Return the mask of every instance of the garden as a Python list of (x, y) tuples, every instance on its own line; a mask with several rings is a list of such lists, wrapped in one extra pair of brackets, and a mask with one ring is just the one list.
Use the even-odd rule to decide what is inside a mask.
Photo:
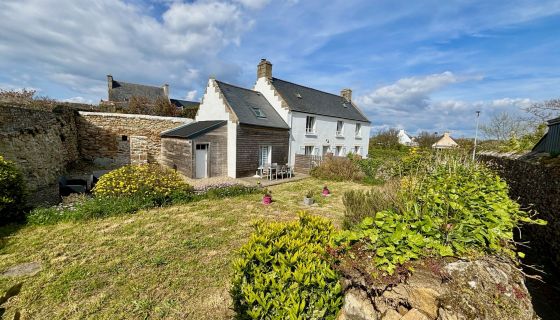
[(28, 214), (26, 224), (12, 224), (0, 229), (0, 271), (34, 261), (40, 266), (40, 272), (14, 277), (0, 276), (0, 293), (22, 282), (21, 292), (7, 303), (7, 315), (19, 310), (32, 318), (109, 318), (286, 319), (335, 319), (343, 303), (343, 288), (339, 279), (351, 269), (367, 275), (368, 281), (395, 284), (413, 274), (418, 261), (468, 260), (488, 256), (498, 256), (515, 264), (523, 257), (512, 232), (523, 224), (544, 224), (532, 214), (522, 210), (507, 194), (507, 185), (490, 170), (458, 153), (430, 153), (414, 148), (365, 160), (332, 158), (313, 171), (313, 178), (274, 186), (269, 189), (236, 185), (197, 193), (172, 171), (152, 166), (127, 166), (109, 173), (95, 186), (94, 195), (64, 207), (35, 209)]

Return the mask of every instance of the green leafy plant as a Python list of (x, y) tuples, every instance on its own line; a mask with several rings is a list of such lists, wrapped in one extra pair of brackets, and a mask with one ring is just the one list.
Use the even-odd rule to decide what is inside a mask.
[(231, 294), (238, 319), (334, 319), (342, 303), (341, 287), (336, 274), (325, 259), (325, 249), (329, 242), (334, 231), (332, 224), (327, 220), (301, 212), (298, 221), (283, 223), (268, 223), (260, 222), (255, 225), (255, 230), (248, 243), (241, 248), (233, 264), (234, 273)]
[(262, 190), (263, 196), (268, 197), (272, 195), (272, 191), (270, 189), (266, 188), (265, 188)]
[[(16, 296), (20, 293), (23, 283), (19, 283), (9, 288), (4, 295), (0, 297), (0, 319), (3, 319), (3, 315), (5, 314), (6, 310), (2, 305), (9, 301), (12, 297)], [(16, 310), (14, 314), (14, 315), (13, 319), (16, 320), (20, 319), (20, 314), (19, 310)]]
[(1, 155), (0, 157), (0, 225), (10, 222), (18, 220), (23, 218), (23, 214), (25, 193), (25, 185), (22, 174), (13, 162), (5, 160)]
[(305, 195), (306, 198), (313, 198), (315, 194), (315, 191), (313, 190), (308, 190)]
[(491, 171), (482, 165), (447, 155), (431, 165), (425, 165), (421, 175), (411, 176), (402, 179), (399, 195), (405, 206), (383, 210), (365, 218), (358, 226), (357, 230), (345, 231), (336, 239), (342, 250), (350, 249), (353, 245), (359, 244), (372, 252), (373, 262), (379, 270), (392, 274), (399, 265), (424, 256), (454, 256), (463, 257), (480, 254), (503, 254), (515, 258), (515, 247), (513, 237), (513, 229), (524, 223), (545, 224), (541, 219), (534, 219), (526, 212), (522, 211), (517, 203), (509, 198), (507, 184)]

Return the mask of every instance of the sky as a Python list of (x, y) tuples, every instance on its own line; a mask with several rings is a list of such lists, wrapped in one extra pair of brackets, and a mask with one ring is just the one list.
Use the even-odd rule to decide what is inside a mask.
[(262, 57), (272, 61), (274, 77), (338, 94), (342, 88), (352, 88), (354, 101), (372, 121), (372, 132), (391, 127), (401, 128), (410, 133), (449, 131), (455, 137), (474, 137), (476, 111), (481, 111), (481, 124), (500, 112), (519, 114), (532, 103), (560, 97), (560, 1), (459, 1), (283, 0), (209, 0), (187, 1), (160, 0), (142, 1), (108, 0), (0, 0), (0, 88), (17, 90), (22, 88), (35, 89), (38, 95), (62, 100), (97, 104), (102, 99), (107, 99), (106, 75), (111, 73), (116, 80), (153, 85), (169, 84), (172, 98), (200, 101), (210, 77), (251, 89), (256, 80), (256, 66)]

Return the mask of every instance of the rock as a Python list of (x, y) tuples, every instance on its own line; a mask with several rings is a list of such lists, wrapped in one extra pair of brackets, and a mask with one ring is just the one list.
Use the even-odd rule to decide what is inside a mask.
[(512, 264), (490, 255), (473, 261), (438, 262), (418, 263), (414, 265), (414, 272), (406, 280), (388, 285), (378, 282), (368, 282), (363, 273), (345, 274), (344, 286), (346, 293), (344, 311), (347, 317), (342, 319), (368, 319), (397, 320), (401, 315), (403, 320), (446, 320), (491, 319), (532, 320), (537, 318), (532, 306), (531, 299), (524, 282), (524, 275)]
[(344, 304), (341, 312), (339, 315), (338, 320), (378, 320), (377, 314), (366, 293), (362, 291), (355, 288), (353, 288), (346, 292), (344, 300)]
[(398, 312), (392, 309), (387, 310), (387, 311), (382, 318), (382, 320), (398, 320), (402, 318), (402, 315)]
[(28, 263), (25, 263), (14, 266), (13, 266), (9, 268), (1, 274), (2, 276), (9, 277), (23, 276), (27, 275), (31, 276), (37, 274), (40, 270), (41, 272), (42, 267), (40, 262), (32, 262)]
[(431, 288), (413, 288), (409, 293), (409, 302), (412, 307), (418, 309), (422, 311), (430, 317), (428, 318), (434, 319), (437, 317), (438, 305), (438, 301), (439, 293)]
[(425, 315), (420, 311), (417, 309), (413, 308), (400, 319), (403, 320), (430, 320), (430, 318)]

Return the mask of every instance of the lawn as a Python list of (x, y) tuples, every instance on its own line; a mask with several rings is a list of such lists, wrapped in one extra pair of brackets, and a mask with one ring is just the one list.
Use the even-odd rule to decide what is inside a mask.
[(0, 229), (0, 272), (15, 265), (36, 261), (42, 263), (42, 270), (34, 276), (6, 277), (0, 276), (0, 293), (17, 282), (24, 281), (22, 292), (8, 304), (8, 320), (13, 308), (20, 308), (24, 319), (224, 319), (232, 318), (231, 302), (228, 291), (230, 286), (230, 263), (236, 251), (247, 239), (252, 230), (251, 224), (255, 219), (282, 220), (294, 219), (299, 209), (331, 219), (339, 227), (343, 214), (342, 193), (347, 190), (369, 188), (359, 184), (348, 182), (328, 182), (333, 196), (320, 199), (316, 205), (308, 208), (301, 203), (304, 195), (311, 187), (319, 193), (324, 183), (314, 178), (271, 187), (274, 201), (270, 206), (260, 205), (260, 194), (217, 200), (205, 200), (185, 205), (141, 211), (136, 214), (102, 219), (45, 226), (26, 226), (16, 230)]

